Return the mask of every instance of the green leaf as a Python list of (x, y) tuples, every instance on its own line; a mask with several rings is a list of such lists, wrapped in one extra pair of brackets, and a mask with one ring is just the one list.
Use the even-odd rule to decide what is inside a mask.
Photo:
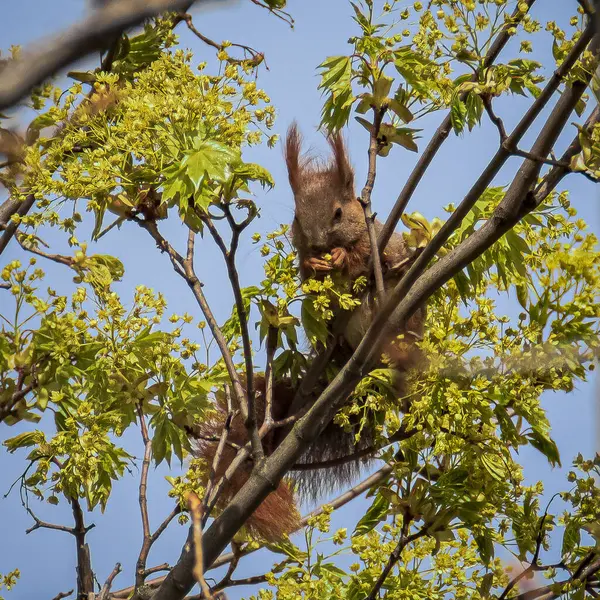
[(465, 104), (460, 98), (458, 94), (455, 94), (452, 100), (451, 105), (451, 123), (454, 130), (457, 135), (461, 134), (463, 132), (467, 115), (467, 109)]
[(580, 524), (578, 520), (572, 519), (567, 524), (564, 531), (563, 536), (561, 555), (563, 557), (570, 554), (574, 550), (577, 548), (580, 542)]
[(37, 445), (45, 441), (44, 434), (40, 431), (34, 431), (30, 432), (25, 432), (4, 441), (3, 444), (8, 450), (11, 453), (15, 452), (18, 448), (32, 447), (31, 446)]
[(388, 514), (389, 500), (381, 494), (377, 494), (373, 503), (366, 513), (357, 524), (352, 535), (357, 536), (367, 533), (376, 527)]
[(186, 152), (184, 159), (181, 162), (181, 167), (192, 183), (196, 192), (200, 190), (207, 180), (219, 182), (225, 179), (231, 163), (239, 160), (239, 151), (231, 148), (217, 141), (208, 139), (201, 142), (194, 150)]
[(270, 172), (260, 165), (253, 163), (241, 163), (233, 167), (233, 173), (237, 176), (245, 180), (256, 181), (260, 183), (263, 188), (266, 187), (272, 188), (274, 185), (274, 181)]
[(390, 77), (383, 75), (381, 75), (375, 82), (373, 86), (373, 99), (376, 106), (379, 107), (382, 105), (387, 98), (394, 80)]
[(307, 298), (302, 301), (301, 316), (302, 323), (305, 330), (306, 334), (313, 345), (317, 342), (326, 343), (328, 336), (328, 331), (327, 326), (315, 309), (311, 298)]
[(36, 117), (28, 126), (28, 130), (33, 131), (38, 131), (45, 128), (56, 124), (57, 120), (57, 116), (50, 113), (45, 113)]
[(494, 547), (493, 542), (489, 534), (483, 534), (474, 536), (478, 549), (481, 558), (483, 562), (487, 565), (491, 560), (494, 556)]
[(498, 481), (503, 481), (506, 477), (506, 470), (504, 464), (498, 456), (489, 453), (485, 453), (481, 455), (481, 462), (484, 467), (492, 477)]
[(357, 22), (366, 35), (370, 35), (372, 32), (372, 27), (370, 23), (368, 18), (363, 14), (358, 6), (355, 3), (351, 2), (350, 3), (354, 10), (355, 14), (353, 18), (354, 21)]
[(396, 99), (392, 99), (389, 106), (392, 111), (401, 119), (406, 123), (409, 123), (413, 118), (412, 114), (408, 107), (402, 104)]
[(527, 434), (527, 437), (531, 445), (545, 455), (552, 466), (561, 466), (559, 451), (556, 444), (546, 433), (535, 427), (533, 427), (533, 431)]
[(338, 130), (346, 124), (350, 115), (351, 107), (355, 99), (353, 95), (351, 86), (352, 66), (351, 58), (346, 56), (336, 56), (327, 58), (319, 67), (322, 71), (320, 84), (318, 88), (328, 95), (323, 107), (321, 118), (321, 126), (325, 126), (329, 131)]
[(472, 92), (467, 95), (465, 100), (466, 118), (469, 131), (471, 131), (476, 125), (480, 124), (482, 115), (484, 110), (484, 105), (480, 96), (473, 92)]

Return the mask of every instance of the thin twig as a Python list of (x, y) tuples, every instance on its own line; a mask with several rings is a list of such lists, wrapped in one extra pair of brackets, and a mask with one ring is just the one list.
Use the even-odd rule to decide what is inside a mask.
[(193, 491), (187, 494), (187, 501), (192, 521), (193, 536), (195, 559), (193, 570), (193, 576), (200, 586), (205, 600), (212, 600), (212, 595), (210, 589), (206, 582), (204, 575), (202, 540), (202, 504), (199, 498)]
[[(214, 586), (213, 591), (216, 592), (230, 587), (249, 586), (261, 584), (267, 581), (267, 575), (256, 575), (254, 576), (250, 576), (246, 578), (233, 580), (231, 579), (225, 582), (220, 582)], [(202, 595), (188, 596), (186, 600), (204, 600)]]
[(159, 565), (149, 568), (144, 571), (144, 577), (146, 577), (152, 574), (162, 571), (167, 571), (171, 568), (169, 564), (168, 563), (164, 563), (160, 565)]
[[(203, 512), (203, 518), (206, 519), (210, 513), (208, 509), (209, 501), (214, 485), (216, 474), (227, 439), (234, 414), (230, 390), (229, 385), (224, 385), (227, 405), (227, 414), (224, 425), (215, 454), (210, 470), (208, 482), (202, 504)], [(206, 524), (204, 520), (203, 525)]]
[(482, 94), (480, 97), (483, 103), (485, 109), (490, 119), (497, 129), (500, 137), (500, 143), (503, 144), (506, 140), (508, 136), (503, 122), (501, 118), (496, 115), (493, 109), (492, 101), (490, 96), (486, 94)]
[(491, 99), (489, 95), (482, 95), (481, 97), (486, 111), (490, 119), (496, 126), (498, 130), (501, 144), (504, 145), (511, 155), (518, 156), (539, 162), (545, 164), (553, 166), (570, 167), (569, 163), (563, 163), (552, 158), (548, 158), (536, 156), (534, 154), (510, 146), (504, 125), (503, 120), (494, 113)]
[(75, 528), (63, 525), (59, 525), (46, 522), (43, 521), (38, 518), (29, 507), (25, 507), (29, 515), (34, 519), (35, 523), (32, 527), (26, 529), (25, 533), (29, 534), (38, 529), (48, 529), (65, 532), (75, 536)]
[(152, 450), (152, 442), (149, 436), (145, 418), (141, 406), (137, 406), (137, 410), (141, 433), (144, 446), (144, 454), (140, 478), (138, 499), (139, 503), (142, 522), (143, 536), (142, 546), (136, 564), (136, 587), (143, 585), (145, 575), (147, 558), (152, 544), (152, 538), (149, 519), (147, 499), (147, 482)]
[(108, 600), (111, 587), (113, 582), (116, 577), (121, 571), (121, 564), (116, 562), (116, 565), (104, 584), (99, 595), (98, 596), (98, 600)]
[(245, 391), (235, 367), (231, 353), (224, 335), (219, 327), (202, 290), (203, 285), (195, 274), (193, 260), (184, 259), (160, 233), (155, 222), (136, 218), (135, 222), (147, 231), (152, 236), (160, 250), (167, 253), (177, 274), (183, 278), (191, 289), (198, 304), (199, 305), (223, 358), (228, 374), (232, 382), (236, 400), (241, 407), (245, 402)]
[[(395, 467), (391, 464), (387, 464), (364, 480), (352, 488), (346, 491), (328, 504), (335, 510), (347, 504), (351, 501), (387, 478)], [(232, 562), (233, 560), (250, 554), (262, 548), (262, 546), (251, 545), (253, 546), (246, 546), (235, 552), (229, 552), (222, 555), (218, 558), (209, 566), (207, 566), (206, 571), (213, 570)], [(319, 507), (301, 519), (299, 526), (299, 530), (308, 524), (309, 520), (323, 513), (323, 507)], [(112, 595), (116, 598), (128, 598), (130, 594), (134, 591), (134, 586), (117, 591)], [(146, 585), (152, 588), (158, 587), (164, 580), (167, 576), (163, 576), (147, 582)]]
[(66, 598), (72, 594), (74, 590), (72, 588), (70, 591), (66, 592), (61, 592), (55, 596), (52, 600), (61, 600), (65, 598)]
[(406, 547), (409, 544), (426, 534), (426, 529), (425, 527), (410, 536), (406, 535), (408, 527), (404, 524), (403, 524), (401, 536), (397, 545), (391, 554), (382, 572), (365, 600), (375, 600), (378, 596), (380, 591), (391, 571), (399, 560), (402, 552)]
[(374, 108), (374, 121), (371, 128), (368, 155), (368, 172), (366, 182), (364, 186), (359, 200), (363, 208), (369, 237), (375, 280), (378, 303), (381, 304), (385, 298), (382, 269), (377, 242), (377, 234), (375, 228), (375, 216), (372, 211), (371, 204), (371, 196), (376, 177), (376, 172), (377, 156), (380, 149), (379, 133), (382, 121), (386, 111), (384, 108)]
[[(415, 190), (443, 144), (448, 137), (452, 129), (452, 118), (450, 112), (437, 129), (407, 180), (400, 193), (379, 235), (378, 243), (380, 252), (383, 252), (403, 214)], [(528, 11), (522, 12), (518, 6), (505, 23), (492, 44), (483, 61), (482, 67), (484, 71), (492, 65), (508, 42), (512, 39), (512, 28), (522, 21)], [(526, 0), (529, 10), (536, 0)], [(473, 74), (471, 81), (477, 81), (479, 74)], [(466, 92), (459, 97), (464, 100)]]
[[(241, 59), (240, 58), (228, 57), (227, 62), (234, 64), (241, 64), (250, 62), (255, 66), (264, 63), (266, 69), (269, 70), (264, 58), (264, 54), (246, 45), (236, 43), (232, 43), (228, 46), (239, 48), (251, 55), (250, 59), (245, 57)], [(185, 21), (189, 29), (203, 42), (219, 51), (227, 50), (225, 45), (219, 44), (206, 36), (196, 29), (193, 23), (191, 15), (187, 14), (181, 14), (181, 18)]]
[(201, 216), (215, 242), (221, 251), (225, 260), (229, 278), (234, 295), (236, 309), (240, 323), (240, 327), (245, 365), (246, 377), (246, 393), (239, 396), (238, 400), (242, 400), (239, 407), (241, 409), (245, 424), (252, 446), (253, 458), (257, 464), (264, 456), (264, 452), (260, 438), (256, 421), (254, 373), (251, 342), (248, 327), (248, 318), (235, 261), (239, 240), (243, 227), (235, 222), (228, 208), (224, 207), (225, 214), (232, 231), (232, 236), (229, 249), (210, 218)]
[(265, 379), (265, 415), (263, 425), (260, 429), (267, 428), (271, 428), (274, 422), (273, 417), (273, 362), (277, 344), (278, 330), (270, 325), (266, 337), (266, 356)]
[(36, 255), (47, 259), (52, 261), (72, 268), (74, 264), (73, 258), (64, 255), (52, 254), (44, 252), (32, 246), (24, 245), (23, 240), (24, 234), (16, 233), (16, 239), (19, 244), (23, 250), (30, 252)]

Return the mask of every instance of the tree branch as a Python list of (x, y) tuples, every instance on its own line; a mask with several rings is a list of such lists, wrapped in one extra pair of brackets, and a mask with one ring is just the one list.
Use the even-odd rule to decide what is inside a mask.
[[(26, 215), (32, 207), (35, 202), (35, 198), (33, 194), (29, 194), (23, 201), (8, 200), (4, 202), (1, 208), (3, 209), (0, 219), (0, 225), (4, 225), (4, 230), (0, 240), (0, 255), (5, 249), (17, 230), (19, 223), (12, 220), (11, 217), (16, 214), (19, 218)], [(0, 78), (0, 87), (2, 82)], [(0, 89), (0, 97), (1, 95), (1, 87)]]
[(21, 58), (10, 61), (0, 74), (0, 110), (4, 110), (16, 104), (35, 87), (68, 65), (94, 51), (104, 49), (108, 38), (151, 17), (167, 11), (178, 11), (189, 5), (191, 0), (130, 0), (126, 2), (107, 2), (85, 19), (56, 37), (50, 42), (36, 50), (23, 53)]
[(87, 600), (88, 594), (94, 591), (94, 576), (91, 563), (90, 549), (85, 540), (86, 533), (94, 526), (85, 527), (83, 511), (77, 498), (69, 498), (72, 508), (75, 524), (73, 533), (76, 539), (77, 551), (77, 596), (78, 600)]
[(30, 516), (34, 519), (35, 523), (32, 527), (26, 529), (25, 533), (29, 534), (38, 529), (48, 529), (65, 532), (75, 536), (75, 531), (73, 527), (45, 522), (39, 519), (27, 505), (26, 510)]
[(195, 274), (193, 260), (184, 259), (160, 233), (155, 222), (141, 219), (135, 219), (136, 223), (146, 230), (152, 236), (160, 250), (167, 253), (177, 274), (181, 276), (190, 288), (204, 316), (222, 355), (227, 371), (232, 383), (236, 400), (240, 408), (245, 402), (245, 391), (235, 367), (232, 356), (224, 336), (218, 325), (202, 290), (203, 285)]
[(270, 325), (266, 337), (266, 355), (265, 378), (265, 415), (263, 424), (261, 428), (270, 428), (274, 422), (273, 417), (273, 362), (277, 344), (278, 330)]
[[(464, 242), (433, 265), (427, 273), (414, 285), (406, 276), (390, 295), (370, 326), (364, 338), (348, 362), (305, 415), (296, 424), (272, 455), (257, 467), (250, 478), (204, 535), (206, 564), (211, 564), (244, 522), (293, 465), (304, 450), (319, 434), (359, 379), (381, 344), (389, 317), (394, 313), (396, 319), (403, 322), (436, 290), (489, 247), (533, 208), (528, 193), (539, 175), (540, 164), (526, 160), (492, 218)], [(549, 152), (587, 86), (587, 81), (575, 83), (563, 92), (532, 148), (534, 154), (543, 155)], [(183, 590), (188, 591), (193, 584), (189, 554), (184, 549), (178, 563), (167, 577), (158, 591), (155, 600), (180, 598)], [(567, 58), (565, 62), (574, 62), (592, 37), (593, 31), (590, 25), (575, 45), (578, 53)], [(516, 130), (520, 134), (527, 129), (521, 124)], [(536, 114), (539, 106), (527, 112)], [(547, 89), (540, 97), (548, 94)], [(595, 43), (593, 53), (597, 52)]]
[(194, 492), (189, 492), (187, 500), (192, 520), (192, 526), (195, 560), (192, 574), (201, 587), (203, 596), (207, 600), (212, 600), (212, 596), (211, 591), (204, 577), (204, 567), (202, 541), (202, 504), (198, 497)]
[[(387, 464), (364, 480), (352, 488), (348, 490), (327, 504), (335, 510), (345, 505), (363, 493), (386, 479), (395, 467), (391, 464)], [(223, 554), (219, 557), (209, 566), (205, 569), (206, 571), (216, 569), (237, 559), (255, 552), (263, 547), (253, 545), (244, 547), (234, 552), (230, 552)], [(315, 517), (323, 513), (323, 505), (302, 518), (300, 522), (299, 529), (305, 528), (310, 519)], [(117, 591), (112, 595), (116, 598), (128, 598), (135, 586), (133, 586)], [(165, 580), (167, 576), (163, 576), (147, 582), (146, 585), (152, 587), (158, 587)]]
[(202, 218), (215, 242), (223, 254), (233, 292), (240, 325), (246, 374), (246, 392), (237, 399), (241, 401), (239, 405), (252, 446), (252, 452), (256, 464), (264, 457), (264, 453), (257, 426), (255, 404), (254, 373), (251, 342), (248, 327), (248, 317), (243, 298), (237, 270), (235, 263), (240, 234), (243, 228), (236, 223), (227, 207), (224, 207), (225, 214), (232, 231), (232, 237), (229, 250), (210, 217), (202, 217)]
[(143, 585), (145, 575), (147, 558), (153, 542), (150, 529), (147, 500), (147, 481), (152, 449), (152, 442), (149, 437), (148, 431), (144, 415), (140, 406), (137, 409), (144, 448), (144, 454), (141, 472), (138, 498), (142, 522), (143, 536), (142, 546), (136, 564), (136, 587)]
[(72, 588), (70, 591), (66, 592), (61, 592), (54, 597), (53, 600), (61, 600), (65, 598), (66, 598), (72, 594), (74, 590)]
[[(416, 188), (439, 150), (448, 137), (452, 128), (451, 123), (451, 114), (449, 113), (437, 129), (402, 189), (379, 235), (378, 243), (380, 252), (383, 252), (404, 212)], [(512, 34), (508, 32), (523, 19), (527, 12), (520, 12), (518, 7), (504, 25), (491, 46), (483, 62), (482, 68), (486, 69), (492, 65), (506, 44), (512, 39)], [(536, 0), (525, 0), (529, 10)], [(474, 74), (471, 81), (477, 81), (478, 74)], [(461, 94), (461, 100), (465, 98), (466, 94)]]
[(373, 265), (378, 304), (383, 303), (385, 296), (382, 269), (375, 227), (375, 216), (372, 211), (371, 206), (371, 195), (375, 183), (377, 158), (378, 152), (380, 148), (379, 135), (381, 124), (386, 111), (384, 108), (374, 108), (374, 121), (370, 131), (370, 140), (368, 154), (368, 172), (365, 185), (362, 190), (359, 200), (363, 208), (369, 237), (371, 252), (371, 258)]
[(400, 540), (391, 554), (387, 563), (371, 591), (365, 600), (375, 600), (378, 596), (381, 589), (390, 573), (393, 568), (399, 560), (402, 552), (407, 545), (426, 534), (426, 529), (425, 527), (410, 536), (407, 535), (408, 525), (403, 524)]
[(117, 575), (121, 572), (121, 564), (116, 562), (116, 565), (104, 584), (99, 595), (98, 596), (98, 600), (109, 600), (109, 595), (112, 584)]
[[(242, 59), (230, 57), (226, 61), (232, 64), (241, 64), (249, 60), (253, 65), (257, 66), (264, 62), (264, 66), (268, 71), (268, 67), (264, 59), (264, 54), (246, 45), (234, 43), (230, 43), (231, 47), (239, 48), (243, 50), (244, 54), (248, 53), (251, 55), (250, 59), (245, 57)], [(203, 42), (219, 51), (226, 50), (226, 46), (219, 44), (206, 36), (196, 29), (193, 23), (191, 15), (187, 14), (182, 14), (181, 17), (186, 23), (189, 29), (195, 35)]]
[(205, 493), (203, 500), (203, 512), (206, 519), (211, 511), (208, 507), (209, 505), (209, 501), (214, 485), (216, 474), (229, 433), (231, 422), (234, 416), (234, 413), (229, 388), (226, 384), (225, 389), (228, 413), (225, 421), (223, 431), (219, 440), (213, 461), (210, 468), (208, 484)]

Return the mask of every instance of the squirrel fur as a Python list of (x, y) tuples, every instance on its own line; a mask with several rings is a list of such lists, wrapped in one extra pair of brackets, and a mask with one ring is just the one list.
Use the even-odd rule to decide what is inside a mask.
[[(331, 161), (323, 164), (301, 154), (301, 137), (294, 123), (288, 131), (285, 147), (285, 158), (295, 203), (295, 215), (292, 227), (292, 240), (298, 254), (300, 275), (303, 280), (312, 277), (322, 278), (328, 274), (338, 273), (348, 284), (369, 273), (370, 242), (362, 204), (355, 194), (354, 175), (342, 137), (338, 132), (328, 137), (332, 153)], [(263, 502), (245, 524), (249, 531), (271, 541), (297, 530), (300, 521), (293, 490), (294, 484), (302, 498), (315, 500), (356, 479), (369, 457), (353, 458), (362, 451), (368, 451), (375, 443), (374, 427), (363, 427), (358, 442), (354, 431), (347, 431), (330, 422), (323, 432), (299, 461), (291, 482), (283, 481)], [(420, 364), (422, 358), (413, 341), (423, 335), (424, 309), (419, 309), (404, 325), (389, 333), (383, 348), (389, 364), (396, 372), (395, 393), (399, 399), (406, 394), (406, 372)], [(353, 310), (332, 360), (338, 367), (343, 364), (360, 342), (372, 319), (374, 310), (374, 293), (371, 284), (363, 296), (361, 305)], [(391, 290), (403, 275), (411, 255), (401, 234), (393, 233), (381, 257), (385, 288)], [(216, 418), (201, 425), (197, 452), (211, 465), (216, 451), (218, 438), (227, 418), (227, 410), (223, 402), (218, 401)], [(228, 441), (215, 476), (218, 481), (235, 456), (237, 446), (246, 445), (248, 437), (242, 418), (238, 413), (230, 424)], [(297, 391), (288, 380), (274, 381), (273, 398), (273, 420), (287, 417)], [(247, 464), (240, 467), (221, 495), (221, 507), (245, 484), (252, 470), (252, 460), (248, 459)], [(255, 404), (258, 427), (263, 423), (265, 412), (265, 381), (263, 375), (255, 374)], [(265, 455), (271, 454), (287, 431), (277, 428), (262, 439)], [(322, 380), (312, 392), (311, 399), (316, 399), (327, 383)], [(375, 220), (376, 234), (380, 233), (383, 224)], [(399, 343), (396, 339), (401, 333), (405, 337)]]

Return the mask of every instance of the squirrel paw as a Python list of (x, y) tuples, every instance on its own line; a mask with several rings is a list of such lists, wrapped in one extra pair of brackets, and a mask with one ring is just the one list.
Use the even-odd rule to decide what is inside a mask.
[(337, 269), (341, 269), (343, 267), (347, 257), (347, 252), (344, 248), (340, 247), (336, 247), (331, 250), (332, 266)]
[(331, 271), (332, 267), (329, 262), (321, 258), (316, 257), (312, 257), (304, 260), (304, 265), (306, 269), (316, 271), (314, 272), (325, 271)]

